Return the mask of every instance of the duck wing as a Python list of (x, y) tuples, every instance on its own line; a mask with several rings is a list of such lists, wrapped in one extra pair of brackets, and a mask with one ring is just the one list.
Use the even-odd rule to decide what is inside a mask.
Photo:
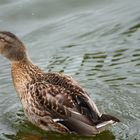
[(96, 125), (99, 129), (109, 124), (115, 123), (116, 122), (120, 122), (120, 120), (113, 116), (106, 114), (101, 114), (98, 109), (96, 105), (93, 101), (89, 96), (87, 92), (75, 81), (72, 77), (65, 75), (61, 73), (47, 73), (45, 77), (45, 81), (46, 81), (54, 85), (57, 85), (66, 89), (71, 92), (69, 92), (69, 95), (72, 97), (73, 103), (74, 101), (78, 109), (78, 112), (83, 115), (92, 122), (92, 125)]
[[(42, 112), (46, 111), (49, 112), (51, 123), (57, 124), (57, 128), (62, 127), (63, 126), (71, 132), (75, 132), (79, 134), (90, 135), (92, 135), (98, 133), (98, 131), (93, 123), (87, 116), (87, 114), (83, 114), (83, 112), (80, 112), (79, 108), (79, 104), (74, 100), (73, 99), (71, 95), (69, 90), (68, 90), (63, 87), (59, 87), (61, 86), (51, 84), (45, 81), (37, 82), (33, 81), (33, 82), (28, 84), (27, 87), (27, 92), (26, 92), (28, 95), (29, 93), (32, 98), (32, 106), (34, 106), (34, 110), (40, 110), (38, 111)], [(56, 129), (56, 128), (51, 129), (53, 130)], [(42, 119), (41, 116), (40, 119)]]
[(91, 119), (94, 123), (96, 123), (101, 115), (101, 114), (98, 109), (94, 102), (91, 99), (86, 91), (71, 77), (63, 74), (61, 73), (47, 73), (45, 77), (46, 77), (45, 80), (46, 81), (54, 85), (57, 85), (66, 89), (71, 92), (68, 94), (70, 95), (77, 105), (77, 106), (79, 109), (80, 113), (82, 113), (83, 115), (83, 113), (87, 115), (87, 117)]
[[(80, 87), (76, 81), (75, 81), (70, 77), (62, 74), (56, 73), (49, 73), (44, 76), (32, 81), (32, 82), (27, 85), (27, 93), (31, 94), (31, 96), (33, 99), (35, 107), (40, 110), (49, 112), (50, 116), (54, 123), (56, 123), (62, 125), (68, 129), (70, 131), (85, 135), (91, 135), (95, 134), (99, 132), (97, 125), (101, 127), (108, 124), (109, 123), (104, 123), (104, 121), (106, 122), (112, 119), (112, 121), (115, 117), (102, 115), (98, 110), (95, 104), (91, 99), (87, 93)], [(103, 121), (103, 125), (101, 124)], [(103, 117), (101, 116), (104, 116), (104, 120)]]

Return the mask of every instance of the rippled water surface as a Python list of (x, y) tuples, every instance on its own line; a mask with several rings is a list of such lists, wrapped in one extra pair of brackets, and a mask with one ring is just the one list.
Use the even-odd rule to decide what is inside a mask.
[(10, 74), (10, 63), (4, 58), (0, 56), (0, 140), (43, 140), (43, 138), (50, 140), (102, 140), (113, 140), (117, 139), (122, 140), (140, 140), (140, 1), (138, 0), (79, 0), (37, 0), (0, 0), (0, 30), (8, 30), (17, 34), (27, 46), (29, 54), (34, 63), (41, 67), (44, 71), (60, 71), (73, 76), (89, 93), (97, 105), (101, 112), (108, 113), (116, 116), (121, 119), (121, 123), (107, 129), (106, 131), (95, 137), (88, 137), (65, 136), (58, 134), (46, 133), (30, 124), (24, 114), (21, 105), (13, 87)]

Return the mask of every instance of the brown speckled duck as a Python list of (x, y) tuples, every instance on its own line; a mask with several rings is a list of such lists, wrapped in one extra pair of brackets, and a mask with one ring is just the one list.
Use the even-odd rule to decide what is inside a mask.
[(74, 133), (82, 135), (93, 135), (97, 134), (106, 126), (120, 121), (118, 118), (109, 115), (103, 114), (99, 112), (95, 104), (87, 93), (75, 80), (68, 76), (60, 73), (45, 73), (39, 68), (32, 63), (28, 58), (26, 53), (26, 49), (23, 43), (13, 34), (9, 32), (4, 31), (0, 33), (0, 53), (11, 61), (11, 70), (14, 86), (22, 104), (25, 113), (30, 122), (37, 126), (46, 131), (56, 131), (62, 133)]

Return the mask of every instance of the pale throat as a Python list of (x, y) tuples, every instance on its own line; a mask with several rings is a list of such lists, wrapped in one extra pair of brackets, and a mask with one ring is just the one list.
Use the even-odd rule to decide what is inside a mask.
[(18, 92), (24, 89), (23, 87), (24, 87), (34, 79), (39, 76), (39, 77), (42, 76), (43, 73), (42, 70), (37, 67), (38, 66), (33, 65), (31, 61), (26, 61), (28, 62), (24, 61), (26, 62), (15, 62), (11, 64), (11, 71), (13, 82), (15, 87)]

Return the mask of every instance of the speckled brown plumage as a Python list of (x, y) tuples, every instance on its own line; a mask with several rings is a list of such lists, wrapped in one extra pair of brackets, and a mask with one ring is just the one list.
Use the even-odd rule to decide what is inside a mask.
[(22, 104), (25, 113), (29, 120), (34, 124), (44, 130), (49, 131), (55, 131), (63, 133), (75, 133), (85, 135), (93, 135), (99, 133), (101, 129), (105, 126), (120, 121), (114, 117), (109, 115), (101, 114), (98, 110), (95, 104), (91, 99), (87, 93), (87, 92), (83, 90), (75, 80), (69, 76), (65, 75), (61, 73), (45, 73), (39, 68), (33, 64), (28, 58), (26, 54), (26, 49), (23, 43), (13, 34), (9, 32), (0, 32), (0, 53), (11, 61), (11, 70), (14, 86)]

